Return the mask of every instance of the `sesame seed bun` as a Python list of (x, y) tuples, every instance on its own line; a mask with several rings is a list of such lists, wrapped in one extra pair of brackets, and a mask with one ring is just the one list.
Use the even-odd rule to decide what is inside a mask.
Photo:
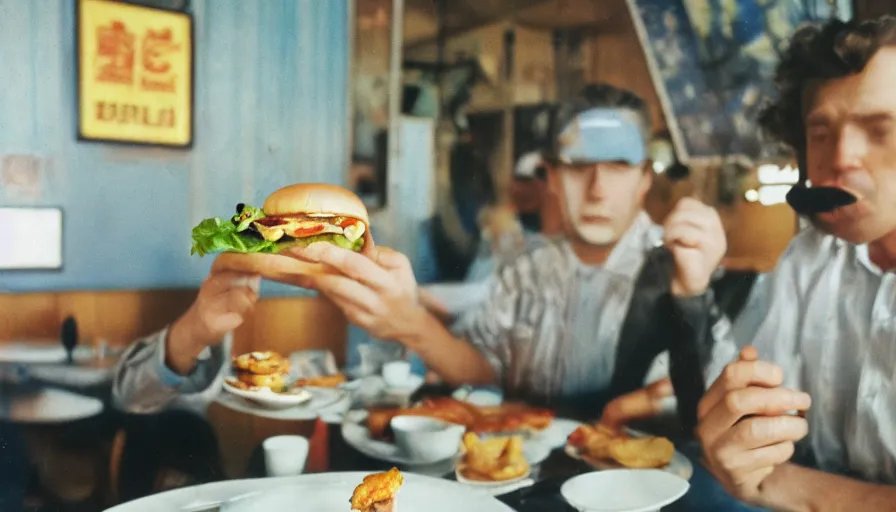
[(319, 183), (303, 183), (286, 186), (276, 191), (269, 196), (264, 203), (262, 209), (266, 216), (287, 216), (291, 214), (297, 214), (310, 215), (319, 214), (349, 217), (360, 220), (369, 225), (368, 213), (366, 207), (359, 197), (348, 189), (334, 185)]

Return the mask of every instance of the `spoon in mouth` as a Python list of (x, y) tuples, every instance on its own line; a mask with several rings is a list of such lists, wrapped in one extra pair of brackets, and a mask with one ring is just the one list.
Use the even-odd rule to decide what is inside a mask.
[(786, 199), (788, 203), (798, 214), (805, 215), (810, 215), (829, 212), (848, 205), (854, 204), (858, 198), (854, 195), (840, 188), (822, 186), (809, 188), (801, 185), (796, 185), (786, 194)]

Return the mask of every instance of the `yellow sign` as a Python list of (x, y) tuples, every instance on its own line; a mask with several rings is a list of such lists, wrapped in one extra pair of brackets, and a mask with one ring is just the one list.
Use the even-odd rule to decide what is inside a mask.
[(192, 144), (193, 70), (193, 26), (191, 14), (146, 7), (109, 0), (78, 0), (78, 31), (79, 139), (184, 147)]

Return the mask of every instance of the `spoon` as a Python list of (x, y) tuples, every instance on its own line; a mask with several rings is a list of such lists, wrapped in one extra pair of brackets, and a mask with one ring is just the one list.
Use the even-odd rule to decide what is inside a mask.
[(847, 206), (856, 202), (858, 197), (840, 188), (834, 187), (807, 187), (798, 185), (793, 187), (787, 194), (786, 199), (789, 205), (799, 214), (806, 215), (829, 212), (841, 207)]

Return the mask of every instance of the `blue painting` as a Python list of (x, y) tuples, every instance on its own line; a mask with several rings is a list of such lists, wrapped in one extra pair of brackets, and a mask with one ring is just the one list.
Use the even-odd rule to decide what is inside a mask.
[(827, 0), (627, 0), (646, 56), (680, 160), (690, 163), (709, 162), (737, 154), (759, 162), (780, 157), (775, 146), (762, 143), (763, 139), (757, 127), (757, 117), (766, 100), (774, 94), (772, 79), (781, 54), (797, 27), (806, 22), (826, 19), (833, 15), (847, 20), (852, 14), (849, 0), (839, 0), (833, 5)]

